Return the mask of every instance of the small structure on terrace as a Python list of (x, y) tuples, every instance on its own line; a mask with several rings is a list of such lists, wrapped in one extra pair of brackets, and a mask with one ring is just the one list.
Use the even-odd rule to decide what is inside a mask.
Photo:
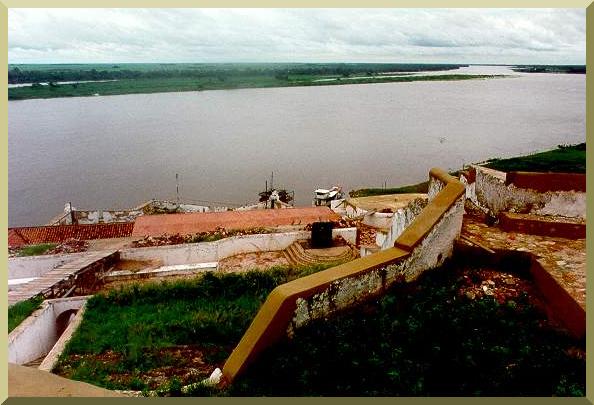
[(394, 194), (352, 198), (346, 199), (343, 204), (344, 208), (344, 215), (348, 218), (362, 218), (362, 224), (372, 229), (375, 235), (373, 243), (366, 241), (360, 245), (360, 253), (362, 257), (380, 250), (384, 250), (392, 247), (396, 239), (412, 221), (422, 210), (427, 205), (428, 199), (427, 194), (415, 193), (408, 193), (406, 194)]

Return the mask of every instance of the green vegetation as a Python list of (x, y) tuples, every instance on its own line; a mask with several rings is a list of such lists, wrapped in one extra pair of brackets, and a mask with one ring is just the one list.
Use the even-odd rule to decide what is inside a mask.
[(47, 243), (43, 244), (32, 245), (26, 246), (20, 249), (17, 254), (19, 256), (34, 256), (43, 254), (47, 251), (56, 247), (58, 244)]
[(400, 72), (433, 71), (441, 71), (457, 69), (469, 65), (449, 64), (407, 64), (373, 63), (211, 63), (126, 63), (122, 64), (9, 64), (8, 79), (8, 84), (46, 82), (102, 80), (144, 79), (187, 78), (201, 79), (210, 77), (222, 81), (232, 77), (273, 77), (286, 80), (289, 76), (327, 76), (348, 77), (354, 74), (373, 75)]
[(292, 339), (280, 343), (266, 352), (233, 385), (222, 391), (200, 387), (193, 391), (192, 395), (271, 396), (581, 396), (585, 395), (585, 343), (575, 341), (548, 323), (535, 300), (536, 291), (515, 286), (511, 296), (493, 296), (469, 297), (464, 292), (469, 285), (479, 289), (482, 282), (494, 276), (479, 269), (444, 266), (421, 276), (416, 283), (398, 285), (377, 301), (342, 314), (335, 318), (315, 322), (297, 331)]
[(574, 145), (559, 145), (557, 149), (525, 156), (506, 159), (490, 159), (484, 166), (494, 169), (504, 171), (518, 171), (551, 172), (586, 173), (586, 143)]
[[(525, 156), (503, 159), (496, 158), (488, 160), (483, 166), (505, 172), (514, 171), (552, 172), (571, 173), (586, 173), (586, 143), (573, 145), (558, 145), (557, 149), (552, 150)], [(368, 188), (349, 191), (350, 198), (390, 194), (413, 193), (426, 193), (428, 189), (428, 180), (417, 184), (393, 188)], [(452, 172), (453, 175), (459, 175), (459, 172)]]
[[(492, 75), (461, 75), (451, 74), (445, 75), (413, 76), (403, 73), (396, 77), (390, 77), (388, 73), (408, 72), (421, 70), (438, 71), (456, 69), (462, 65), (377, 64), (127, 64), (123, 65), (12, 65), (9, 71), (9, 83), (34, 83), (30, 86), (9, 88), (8, 93), (9, 100), (44, 98), (147, 93), (251, 88), (353, 84), (445, 80), (465, 80), (497, 77)], [(57, 81), (83, 81), (94, 80), (96, 82), (62, 84)], [(50, 85), (40, 85), (41, 81)]]
[(428, 186), (429, 182), (425, 181), (417, 184), (393, 188), (370, 188), (354, 190), (350, 191), (349, 194), (350, 198), (373, 196), (380, 195), (395, 194), (418, 193), (428, 193)]
[[(74, 379), (88, 382), (112, 389), (165, 389), (171, 381), (152, 378), (155, 374), (162, 373), (166, 376), (177, 375), (186, 384), (195, 382), (207, 377), (215, 367), (220, 367), (239, 340), (268, 294), (278, 285), (323, 269), (328, 266), (313, 266), (301, 268), (277, 267), (265, 272), (251, 271), (244, 273), (217, 274), (209, 273), (195, 279), (161, 283), (137, 284), (96, 295), (89, 300), (83, 322), (67, 346), (56, 369), (58, 374)], [(189, 370), (199, 368), (201, 374)], [(192, 358), (200, 360), (192, 364)], [(172, 373), (174, 367), (178, 372)]]
[(586, 65), (518, 65), (512, 68), (512, 70), (517, 72), (532, 73), (558, 73), (581, 74), (586, 74)]
[(8, 333), (15, 329), (24, 320), (29, 316), (36, 310), (38, 309), (43, 301), (43, 297), (35, 297), (28, 300), (20, 302), (8, 307)]

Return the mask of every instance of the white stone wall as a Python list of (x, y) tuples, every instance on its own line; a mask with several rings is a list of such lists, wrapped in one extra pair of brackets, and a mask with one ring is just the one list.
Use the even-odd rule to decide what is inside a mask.
[(384, 213), (376, 212), (365, 215), (363, 218), (362, 223), (369, 226), (377, 228), (391, 228), (392, 224), (395, 213)]
[(27, 257), (17, 257), (8, 259), (8, 280), (13, 279), (35, 277), (39, 277), (51, 270), (85, 255), (87, 253), (81, 253), (64, 254), (50, 255), (46, 255)]
[(64, 298), (44, 301), (39, 309), (26, 319), (8, 335), (8, 362), (19, 364), (27, 363), (47, 354), (58, 340), (56, 322), (57, 317), (65, 311), (73, 309), (79, 309), (89, 297), (74, 297), (72, 298)]
[[(179, 245), (126, 249), (120, 251), (120, 259), (127, 260), (160, 260), (164, 266), (209, 262), (217, 262), (225, 258), (242, 253), (265, 252), (283, 250), (298, 240), (311, 238), (311, 231), (296, 231), (292, 232), (249, 235), (226, 238), (218, 241)], [(354, 244), (356, 239), (356, 228), (338, 228), (333, 230), (333, 237), (341, 236), (348, 242)]]
[[(504, 211), (542, 215), (556, 215), (569, 217), (586, 218), (586, 192), (562, 191), (540, 193), (534, 190), (515, 187), (513, 184), (505, 185), (506, 173), (478, 166), (474, 166), (476, 173), (475, 196), (479, 207), (495, 216)], [(474, 198), (471, 193), (471, 200)]]
[(427, 204), (427, 199), (419, 198), (412, 201), (405, 207), (397, 210), (393, 215), (392, 222), (388, 232), (380, 246), (382, 250), (393, 247), (396, 240), (409, 225), (413, 222), (415, 218), (423, 209)]

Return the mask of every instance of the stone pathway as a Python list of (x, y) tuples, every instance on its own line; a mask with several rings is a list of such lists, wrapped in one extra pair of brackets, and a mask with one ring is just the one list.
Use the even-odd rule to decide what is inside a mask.
[(462, 236), (479, 243), (484, 246), (493, 250), (513, 250), (534, 253), (543, 267), (571, 296), (585, 311), (586, 303), (586, 239), (570, 239), (509, 232), (505, 232), (494, 226), (488, 226), (479, 217), (468, 214), (464, 216), (462, 231)]

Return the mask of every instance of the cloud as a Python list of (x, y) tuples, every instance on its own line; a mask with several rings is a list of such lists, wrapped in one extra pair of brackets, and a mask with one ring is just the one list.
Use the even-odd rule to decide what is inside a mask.
[(585, 10), (581, 9), (20, 9), (10, 8), (8, 23), (8, 54), (10, 63), (123, 62), (430, 62), (456, 63), (520, 63), (585, 64)]

